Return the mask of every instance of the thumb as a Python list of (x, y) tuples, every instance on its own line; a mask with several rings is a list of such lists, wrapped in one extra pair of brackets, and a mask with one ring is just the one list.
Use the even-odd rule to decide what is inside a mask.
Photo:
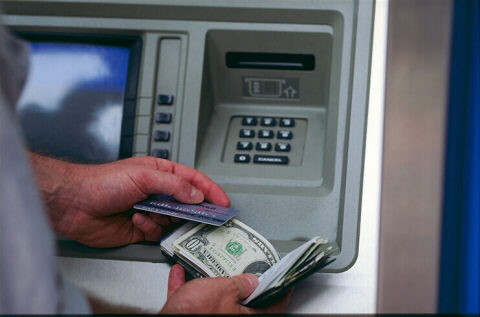
[(239, 291), (238, 294), (239, 298), (237, 299), (239, 300), (243, 299), (249, 296), (257, 286), (258, 284), (258, 280), (256, 276), (252, 274), (248, 273), (244, 273), (246, 274), (242, 274), (234, 276), (230, 278), (233, 282), (234, 281), (237, 286)]
[(178, 264), (174, 264), (176, 265), (173, 265), (170, 271), (168, 281), (168, 285), (167, 298), (171, 296), (176, 290), (186, 283), (185, 278), (185, 272), (182, 266)]

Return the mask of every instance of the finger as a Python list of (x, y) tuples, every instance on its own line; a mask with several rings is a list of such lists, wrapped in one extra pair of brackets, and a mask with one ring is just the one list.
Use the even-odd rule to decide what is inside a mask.
[(229, 206), (230, 202), (227, 196), (221, 187), (204, 174), (192, 168), (173, 162), (167, 160), (157, 159), (157, 169), (161, 171), (168, 172), (179, 176), (200, 190), (204, 195), (206, 200), (214, 204), (215, 204), (227, 207)]
[(171, 220), (169, 216), (159, 214), (150, 212), (148, 215), (150, 218), (164, 229), (169, 232), (173, 229), (175, 225)]
[(133, 175), (135, 183), (144, 194), (159, 194), (170, 195), (181, 202), (194, 204), (202, 202), (204, 199), (204, 194), (182, 178), (177, 175), (174, 175), (170, 173), (157, 171), (155, 170), (144, 169), (140, 170), (137, 170)]
[(183, 219), (175, 217), (170, 217), (170, 221), (175, 224), (177, 224), (183, 221)]
[(234, 276), (230, 278), (236, 285), (238, 289), (238, 296), (237, 301), (241, 300), (249, 296), (257, 286), (258, 284), (258, 280), (256, 276), (252, 274), (248, 273), (244, 273), (246, 274), (242, 274)]
[(182, 266), (178, 264), (176, 264), (172, 266), (172, 267), (169, 274), (168, 283), (167, 298), (171, 296), (176, 290), (186, 283), (185, 276), (185, 272)]
[(211, 203), (227, 207), (229, 206), (230, 202), (224, 191), (214, 182), (204, 174), (194, 169), (168, 160), (148, 156), (146, 157), (137, 157), (125, 159), (124, 161), (118, 161), (122, 163), (128, 160), (128, 163), (164, 172), (178, 175), (199, 189), (204, 195), (205, 199)]
[(162, 236), (166, 233), (162, 228), (149, 217), (140, 213), (135, 213), (132, 217), (132, 221), (135, 227), (139, 229), (144, 235), (144, 239), (147, 241), (159, 241)]

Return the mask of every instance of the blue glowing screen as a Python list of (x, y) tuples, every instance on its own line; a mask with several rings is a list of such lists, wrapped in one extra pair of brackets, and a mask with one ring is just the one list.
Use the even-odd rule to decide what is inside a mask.
[(124, 47), (83, 44), (34, 42), (29, 44), (31, 52), (29, 74), (17, 108), (28, 147), (34, 151), (78, 162), (97, 163), (116, 160), (119, 156), (124, 100), (130, 50)]

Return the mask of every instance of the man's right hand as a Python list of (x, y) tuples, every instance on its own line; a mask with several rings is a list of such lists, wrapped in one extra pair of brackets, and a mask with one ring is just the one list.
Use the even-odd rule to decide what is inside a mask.
[(176, 264), (171, 269), (168, 282), (168, 290), (167, 301), (160, 313), (167, 314), (248, 314), (271, 313), (284, 313), (290, 299), (290, 293), (278, 302), (268, 307), (260, 309), (255, 309), (244, 306), (240, 304), (243, 299), (250, 295), (258, 284), (256, 276), (252, 274), (243, 274), (227, 278), (205, 278), (192, 280), (187, 283), (185, 281), (185, 271), (180, 265)]

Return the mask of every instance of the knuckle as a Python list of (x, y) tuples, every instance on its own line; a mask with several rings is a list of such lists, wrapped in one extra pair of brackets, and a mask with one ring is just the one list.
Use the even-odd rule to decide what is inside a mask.
[(177, 176), (173, 176), (174, 182), (173, 180), (174, 186), (178, 192), (189, 192), (190, 186), (190, 185), (181, 178)]

